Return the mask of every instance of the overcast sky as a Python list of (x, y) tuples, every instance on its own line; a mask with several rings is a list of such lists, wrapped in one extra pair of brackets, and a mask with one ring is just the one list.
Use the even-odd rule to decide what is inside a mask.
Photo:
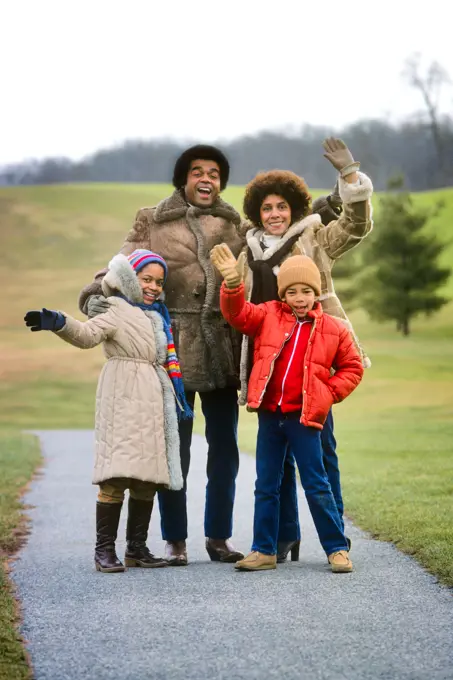
[[(383, 117), (394, 122), (423, 108), (420, 95), (410, 89), (400, 77), (405, 58), (416, 50), (422, 53), (425, 65), (437, 59), (453, 77), (453, 37), (451, 23), (447, 18), (445, 0), (432, 0), (424, 4), (403, 0), (327, 0), (271, 0), (212, 0), (208, 2), (185, 0), (108, 1), (15, 0), (2, 6), (0, 32), (1, 95), (0, 112), (0, 165), (25, 159), (65, 155), (76, 159), (126, 139), (170, 137), (180, 140), (212, 141), (232, 138), (242, 134), (309, 123), (338, 127), (364, 117)], [(442, 108), (453, 110), (453, 88), (444, 91)]]

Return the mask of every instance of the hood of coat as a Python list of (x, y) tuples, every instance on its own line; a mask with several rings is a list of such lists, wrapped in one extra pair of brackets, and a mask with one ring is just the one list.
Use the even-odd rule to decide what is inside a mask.
[(247, 232), (246, 237), (247, 243), (252, 253), (254, 260), (268, 260), (286, 244), (288, 240), (295, 236), (301, 235), (304, 230), (321, 224), (321, 217), (317, 214), (311, 214), (289, 227), (282, 237), (271, 246), (263, 251), (261, 244), (261, 238), (264, 233), (264, 229), (254, 227)]
[(242, 221), (239, 214), (232, 206), (225, 202), (220, 197), (208, 208), (202, 208), (188, 204), (181, 190), (176, 190), (172, 195), (158, 203), (153, 215), (155, 223), (162, 223), (179, 219), (185, 216), (190, 209), (192, 214), (195, 218), (201, 215), (210, 215), (221, 218), (233, 223), (238, 227)]
[(102, 281), (102, 290), (105, 296), (108, 297), (120, 293), (129, 300), (134, 303), (143, 303), (143, 293), (135, 271), (129, 262), (126, 256), (122, 254), (117, 254), (109, 263), (107, 273)]

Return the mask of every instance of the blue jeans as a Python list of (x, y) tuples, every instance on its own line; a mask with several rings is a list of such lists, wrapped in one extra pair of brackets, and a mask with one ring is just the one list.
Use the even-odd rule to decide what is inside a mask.
[[(296, 463), (293, 454), (289, 451), (285, 461), (280, 496), (279, 541), (285, 542), (300, 540), (301, 536), (299, 521), (297, 494)], [(337, 506), (343, 529), (344, 530), (343, 514), (344, 510), (341, 488), (338, 458), (336, 452), (336, 441), (334, 435), (334, 427), (332, 410), (330, 410), (321, 433), (321, 443), (323, 451), (323, 462)]]
[[(203, 414), (205, 418), (205, 434), (208, 445), (207, 464), (207, 478), (204, 525), (206, 537), (217, 539), (226, 539), (231, 537), (236, 481), (239, 467), (239, 453), (237, 441), (238, 412), (237, 389), (230, 387), (209, 392), (199, 392)], [(162, 538), (167, 541), (178, 541), (187, 539), (187, 480), (190, 464), (190, 453), (193, 425), (193, 420), (181, 420), (179, 426), (181, 463), (184, 482), (184, 488), (179, 491), (159, 491), (158, 496), (161, 519)], [(193, 407), (196, 392), (186, 392), (187, 401)]]
[(257, 477), (255, 491), (254, 538), (252, 549), (267, 554), (274, 555), (277, 551), (277, 540), (279, 528), (279, 513), (280, 491), (284, 462), (290, 448), (295, 458), (311, 514), (322, 546), (327, 555), (339, 550), (348, 549), (336, 503), (324, 467), (320, 431), (303, 425), (299, 421), (300, 414), (283, 414), (279, 412), (261, 411), (258, 415), (259, 422), (256, 461)]

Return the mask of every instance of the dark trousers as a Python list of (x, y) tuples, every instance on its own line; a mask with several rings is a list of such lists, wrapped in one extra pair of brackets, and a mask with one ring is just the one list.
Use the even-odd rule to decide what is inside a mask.
[(285, 458), (290, 448), (294, 455), (311, 514), (322, 546), (327, 555), (339, 550), (347, 550), (347, 544), (337, 507), (323, 463), (320, 431), (310, 427), (306, 427), (299, 422), (299, 414), (283, 414), (278, 412), (262, 411), (258, 413), (259, 424), (256, 457), (257, 478), (255, 488), (254, 536), (252, 549), (270, 555), (276, 554), (279, 522), (280, 489)]
[[(285, 542), (301, 539), (299, 520), (297, 493), (296, 464), (294, 456), (290, 450), (285, 460), (280, 495), (279, 541)], [(330, 410), (321, 433), (321, 442), (323, 453), (323, 462), (340, 517), (342, 529), (344, 530), (343, 514), (344, 510), (341, 488), (338, 458), (336, 452), (336, 441), (334, 435), (334, 426), (332, 410)]]
[[(238, 411), (237, 390), (229, 387), (208, 392), (199, 392), (202, 410), (205, 420), (205, 434), (208, 445), (207, 464), (207, 478), (204, 525), (206, 537), (217, 539), (226, 539), (232, 536), (233, 507), (235, 495), (236, 479), (239, 467), (239, 453), (237, 441)], [(193, 425), (193, 420), (182, 420), (179, 427), (181, 464), (185, 487), (179, 491), (162, 491), (158, 493), (162, 535), (163, 539), (169, 541), (185, 540), (187, 536), (187, 480), (190, 464), (190, 453)], [(186, 392), (188, 403), (193, 407), (196, 392)]]

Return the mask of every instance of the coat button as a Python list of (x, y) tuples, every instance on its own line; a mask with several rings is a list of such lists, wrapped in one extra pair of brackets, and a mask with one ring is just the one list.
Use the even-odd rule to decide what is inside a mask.
[(277, 356), (277, 353), (274, 353), (273, 357), (274, 355), (274, 357)]
[(285, 333), (285, 337), (288, 337), (289, 335), (289, 333)]
[(305, 393), (303, 394), (306, 394), (306, 390), (302, 391)]
[(305, 370), (309, 369), (308, 368), (308, 366), (305, 366)]

